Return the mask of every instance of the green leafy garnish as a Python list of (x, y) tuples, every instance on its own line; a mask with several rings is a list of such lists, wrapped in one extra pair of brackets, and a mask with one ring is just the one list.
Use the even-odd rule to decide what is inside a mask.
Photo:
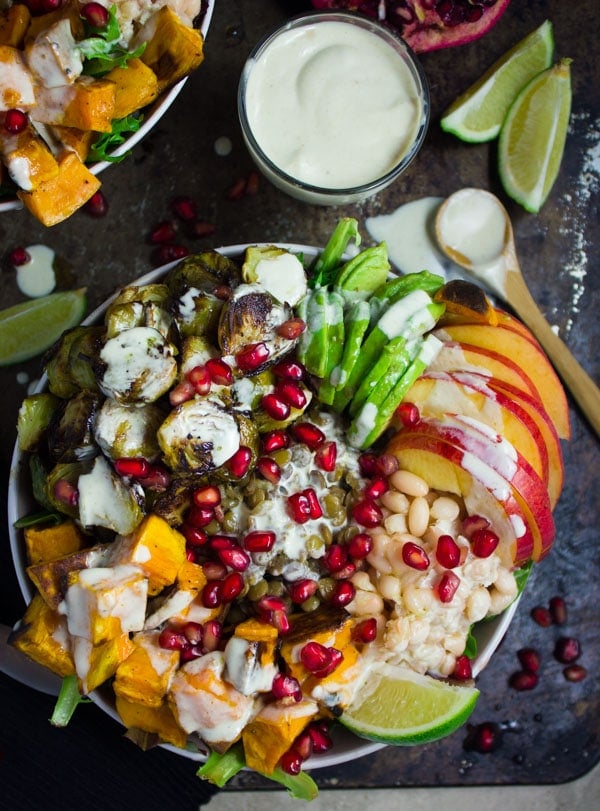
[(91, 699), (81, 695), (78, 688), (77, 676), (73, 674), (63, 678), (61, 688), (50, 721), (53, 726), (60, 727), (65, 727), (70, 721), (77, 706), (81, 703), (90, 703)]
[(92, 145), (86, 160), (87, 163), (92, 163), (100, 161), (119, 162), (125, 158), (131, 153), (127, 152), (118, 156), (111, 154), (113, 150), (126, 141), (131, 134), (139, 130), (144, 117), (136, 112), (121, 119), (116, 119), (112, 121), (112, 128), (110, 133), (101, 133)]
[(57, 526), (64, 522), (64, 517), (57, 513), (44, 510), (26, 515), (14, 522), (14, 527), (17, 529), (22, 529), (28, 527), (40, 525), (48, 525)]
[(112, 6), (109, 10), (109, 19), (107, 25), (103, 28), (98, 28), (84, 21), (85, 38), (77, 43), (77, 47), (84, 59), (83, 74), (93, 76), (101, 76), (116, 67), (125, 67), (128, 61), (141, 55), (146, 47), (146, 43), (142, 43), (136, 50), (129, 51), (120, 44), (121, 34), (116, 15), (116, 7)]
[[(245, 767), (245, 761), (242, 742), (238, 742), (224, 753), (220, 754), (212, 751), (207, 760), (197, 771), (197, 776), (207, 780), (221, 789), (231, 778)], [(272, 774), (266, 774), (259, 772), (263, 776), (284, 786), (292, 798), (311, 801), (318, 795), (318, 787), (312, 778), (306, 773), (302, 772), (297, 775), (290, 775), (277, 766)]]

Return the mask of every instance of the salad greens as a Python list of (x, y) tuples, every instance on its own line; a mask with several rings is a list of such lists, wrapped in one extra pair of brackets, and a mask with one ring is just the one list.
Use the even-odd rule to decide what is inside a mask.
[(121, 34), (116, 14), (116, 6), (112, 6), (109, 10), (109, 17), (108, 24), (103, 28), (98, 28), (84, 21), (84, 30), (87, 37), (77, 43), (77, 47), (85, 61), (83, 71), (84, 75), (99, 76), (107, 73), (115, 67), (125, 67), (128, 61), (141, 55), (146, 47), (146, 42), (133, 51), (129, 51), (120, 44)]
[(120, 162), (130, 154), (129, 151), (121, 155), (117, 156), (110, 154), (114, 149), (126, 141), (131, 134), (138, 131), (143, 120), (143, 115), (135, 113), (120, 119), (113, 120), (111, 132), (99, 134), (97, 138), (91, 146), (86, 161), (90, 163), (101, 161)]

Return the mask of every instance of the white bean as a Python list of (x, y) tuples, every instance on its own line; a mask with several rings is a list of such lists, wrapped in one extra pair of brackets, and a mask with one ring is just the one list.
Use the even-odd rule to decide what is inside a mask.
[(373, 592), (377, 590), (376, 589), (370, 578), (369, 574), (364, 571), (357, 571), (352, 575), (351, 580), (356, 589)]
[(389, 490), (381, 496), (380, 501), (383, 506), (389, 509), (392, 513), (405, 514), (408, 512), (410, 504), (406, 495), (395, 490)]
[(380, 595), (374, 592), (369, 591), (357, 590), (352, 601), (346, 606), (349, 613), (356, 616), (361, 616), (368, 615), (375, 616), (382, 613), (384, 609), (383, 601)]
[(425, 588), (421, 588), (415, 584), (410, 584), (403, 590), (402, 597), (404, 604), (409, 611), (417, 615), (425, 615), (430, 607), (433, 600), (431, 589)]
[(425, 497), (420, 496), (414, 498), (410, 506), (408, 514), (408, 527), (411, 534), (418, 537), (422, 537), (428, 527), (430, 511), (428, 503)]
[(465, 646), (465, 639), (464, 635), (458, 632), (446, 634), (444, 641), (444, 646), (447, 652), (451, 653), (454, 656), (458, 656), (463, 653)]
[(401, 596), (401, 584), (399, 579), (395, 576), (391, 574), (383, 574), (378, 580), (379, 591), (382, 597), (396, 603), (400, 602)]
[(469, 595), (466, 602), (466, 614), (470, 623), (478, 622), (488, 614), (491, 603), (491, 598), (488, 589), (483, 586), (478, 586)]
[(446, 496), (438, 496), (433, 502), (431, 506), (431, 514), (434, 519), (439, 520), (453, 521), (457, 519), (460, 513), (460, 508), (458, 503), (453, 498)]
[(427, 483), (424, 479), (409, 471), (405, 470), (398, 470), (390, 476), (390, 482), (395, 489), (410, 496), (426, 496), (429, 491), (429, 487)]
[(405, 533), (407, 529), (406, 515), (397, 513), (399, 514), (393, 514), (384, 519), (385, 530), (391, 534), (398, 533)]

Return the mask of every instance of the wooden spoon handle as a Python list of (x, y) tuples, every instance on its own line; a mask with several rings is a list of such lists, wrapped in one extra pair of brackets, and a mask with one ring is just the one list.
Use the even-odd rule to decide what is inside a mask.
[(529, 327), (545, 351), (565, 385), (572, 395), (598, 436), (600, 436), (600, 389), (580, 365), (564, 342), (554, 332), (539, 309), (520, 273), (508, 271), (506, 281), (506, 300), (525, 324)]

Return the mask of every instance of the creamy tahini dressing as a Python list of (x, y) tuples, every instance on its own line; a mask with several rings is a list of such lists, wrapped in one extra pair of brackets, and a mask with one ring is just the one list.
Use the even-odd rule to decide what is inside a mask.
[(506, 222), (502, 212), (494, 197), (475, 189), (465, 189), (452, 196), (439, 221), (440, 235), (444, 243), (458, 253), (465, 257), (475, 266), (489, 265), (501, 254), (505, 242)]
[[(48, 295), (53, 291), (56, 285), (56, 277), (53, 266), (56, 253), (48, 246), (41, 244), (26, 247), (30, 259), (27, 263), (18, 267), (16, 275), (17, 284), (22, 293), (32, 298)], [(20, 184), (22, 188), (27, 188)]]
[(269, 44), (253, 65), (248, 79), (246, 102), (250, 127), (257, 142), (271, 161), (289, 175), (305, 183), (330, 189), (355, 187), (382, 177), (406, 154), (414, 141), (422, 119), (422, 104), (415, 81), (406, 64), (393, 48), (371, 32), (338, 21), (327, 21), (284, 32)]

